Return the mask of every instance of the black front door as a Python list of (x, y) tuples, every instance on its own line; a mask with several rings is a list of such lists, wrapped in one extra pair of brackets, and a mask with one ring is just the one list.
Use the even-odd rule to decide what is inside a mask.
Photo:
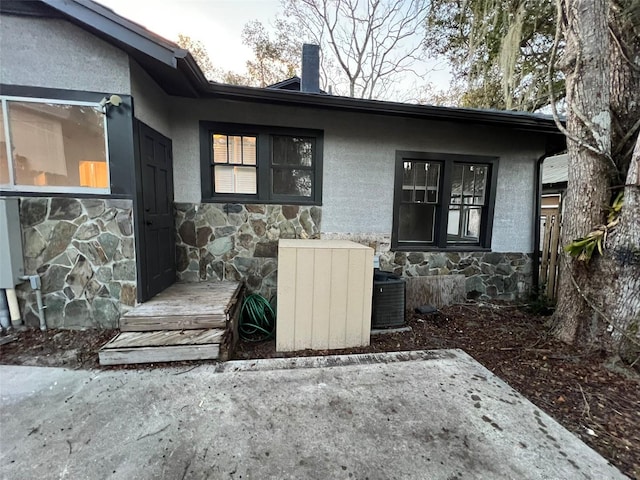
[(175, 282), (176, 275), (175, 258), (175, 229), (173, 208), (172, 141), (141, 122), (137, 122), (138, 132), (140, 167), (142, 193), (140, 214), (141, 226), (138, 230), (141, 234), (139, 253), (141, 272), (140, 293), (139, 300), (146, 301)]

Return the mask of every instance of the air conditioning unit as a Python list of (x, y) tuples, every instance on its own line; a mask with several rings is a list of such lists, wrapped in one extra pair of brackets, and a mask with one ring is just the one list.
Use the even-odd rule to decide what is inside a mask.
[(405, 322), (405, 313), (406, 283), (404, 279), (390, 272), (376, 271), (374, 275), (373, 286), (372, 315), (371, 329), (399, 327), (403, 326)]

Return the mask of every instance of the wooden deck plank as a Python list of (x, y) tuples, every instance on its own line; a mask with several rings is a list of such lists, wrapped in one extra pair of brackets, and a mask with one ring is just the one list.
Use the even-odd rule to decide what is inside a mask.
[(196, 345), (220, 343), (224, 334), (224, 330), (220, 329), (214, 329), (212, 330), (161, 331), (145, 332), (122, 332), (103, 347), (104, 350), (124, 348), (135, 348), (165, 346), (190, 345)]
[(240, 282), (221, 281), (219, 282), (184, 283), (176, 283), (150, 300), (137, 306), (125, 314), (124, 317), (169, 317), (176, 316), (180, 317), (197, 316), (225, 316), (233, 304), (234, 299), (241, 286)]
[(181, 316), (158, 316), (154, 317), (142, 316), (130, 316), (126, 315), (120, 318), (119, 326), (121, 331), (138, 331), (171, 330), (205, 329), (218, 328), (225, 328), (228, 314), (221, 314), (219, 315), (205, 315), (191, 316), (187, 315)]
[(133, 348), (127, 348), (104, 350), (99, 351), (99, 361), (101, 365), (111, 365), (164, 362), (194, 360), (216, 360), (219, 356), (219, 344), (208, 344), (204, 345), (187, 345)]

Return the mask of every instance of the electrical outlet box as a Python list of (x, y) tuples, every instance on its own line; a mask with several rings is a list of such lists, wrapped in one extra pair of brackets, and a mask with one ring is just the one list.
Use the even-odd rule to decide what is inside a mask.
[(5, 289), (13, 289), (17, 284), (21, 282), (20, 277), (24, 276), (24, 266), (23, 257), (22, 238), (19, 213), (19, 200), (12, 198), (0, 198), (0, 288)]

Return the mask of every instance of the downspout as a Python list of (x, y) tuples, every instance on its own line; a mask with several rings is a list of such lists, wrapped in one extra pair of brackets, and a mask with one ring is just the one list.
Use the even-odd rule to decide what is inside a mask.
[(5, 291), (8, 305), (10, 313), (10, 317), (12, 326), (18, 326), (22, 325), (22, 321), (19, 306), (15, 289), (6, 289)]

